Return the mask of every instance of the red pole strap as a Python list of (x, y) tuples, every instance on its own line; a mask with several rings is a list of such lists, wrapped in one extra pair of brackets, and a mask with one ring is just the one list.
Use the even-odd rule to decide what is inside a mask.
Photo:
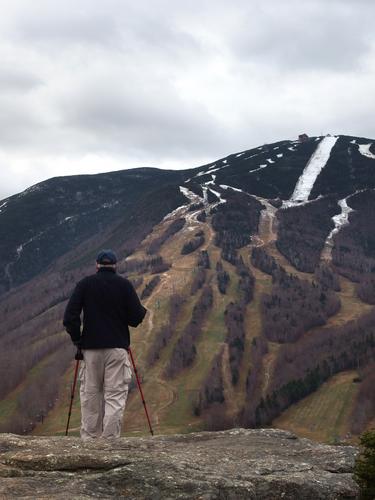
[(72, 408), (75, 390), (77, 379), (79, 365), (79, 361), (81, 360), (77, 360), (75, 369), (73, 385), (71, 393), (71, 398), (69, 411), (67, 424), (66, 429), (65, 436), (68, 436), (68, 432), (69, 428), (71, 414), (72, 412)]
[(132, 352), (129, 346), (128, 350), (136, 377), (137, 383), (140, 393), (142, 400), (149, 427), (150, 432), (153, 437), (154, 434), (147, 409), (146, 403), (144, 397), (140, 382), (138, 375), (137, 368), (136, 368)]

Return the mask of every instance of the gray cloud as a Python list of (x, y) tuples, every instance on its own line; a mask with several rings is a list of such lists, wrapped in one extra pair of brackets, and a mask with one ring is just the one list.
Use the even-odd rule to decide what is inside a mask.
[(231, 43), (234, 51), (240, 60), (256, 61), (260, 65), (280, 68), (284, 71), (315, 71), (319, 70), (330, 71), (349, 71), (358, 69), (366, 60), (373, 42), (373, 20), (375, 16), (375, 4), (368, 1), (352, 2), (333, 2), (287, 0), (281, 3), (266, 2), (254, 12), (251, 3), (241, 21), (241, 28), (237, 33), (233, 33)]
[(0, 173), (0, 198), (46, 177), (83, 172), (94, 172), (137, 166), (192, 167), (227, 154), (268, 142), (294, 137), (302, 130), (312, 135), (326, 132), (354, 134), (375, 137), (373, 121), (375, 106), (372, 96), (375, 77), (375, 37), (371, 24), (375, 14), (373, 0), (313, 0), (257, 1), (193, 0), (184, 3), (165, 0), (138, 3), (128, 0), (67, 0), (63, 3), (40, 0), (3, 1), (0, 22), (0, 56), (3, 62), (0, 72), (0, 166), (6, 173)]
[(30, 91), (34, 89), (38, 86), (42, 84), (42, 82), (38, 76), (30, 72), (23, 71), (19, 68), (7, 67), (3, 65), (0, 69), (0, 90), (2, 94), (7, 93), (22, 93)]

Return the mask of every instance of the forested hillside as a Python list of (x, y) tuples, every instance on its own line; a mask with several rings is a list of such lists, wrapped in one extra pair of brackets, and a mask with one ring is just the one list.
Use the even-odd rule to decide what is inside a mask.
[[(371, 140), (344, 136), (311, 138), (306, 141), (283, 141), (235, 154), (196, 169), (175, 172), (141, 169), (97, 176), (54, 179), (0, 203), (0, 231), (3, 236), (0, 251), (3, 272), (0, 302), (0, 430), (24, 433), (53, 434), (63, 432), (70, 393), (74, 352), (61, 321), (66, 302), (77, 279), (94, 271), (95, 255), (100, 248), (112, 246), (119, 256), (118, 272), (131, 279), (149, 312), (140, 328), (132, 330), (132, 345), (156, 432), (165, 433), (239, 426), (252, 427), (276, 424), (322, 440), (349, 439), (374, 423), (375, 399), (372, 368), (375, 351), (375, 248), (374, 231), (375, 199), (375, 149)], [(133, 386), (125, 416), (124, 433), (146, 432), (141, 400)], [(79, 432), (79, 405), (77, 397), (73, 415), (73, 432)], [(325, 147), (329, 159), (318, 166), (316, 150)], [(47, 213), (46, 221), (22, 215), (30, 211)], [(328, 419), (325, 401), (332, 402), (332, 413), (341, 417)], [(319, 406), (310, 402), (319, 393)], [(311, 428), (319, 423), (323, 431)]]

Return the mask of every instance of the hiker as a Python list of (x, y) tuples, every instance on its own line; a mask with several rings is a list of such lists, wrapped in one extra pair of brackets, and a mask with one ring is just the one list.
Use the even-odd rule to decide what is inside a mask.
[[(63, 323), (73, 342), (84, 355), (80, 370), (81, 434), (82, 439), (119, 437), (131, 376), (131, 366), (127, 350), (130, 344), (129, 326), (136, 327), (141, 323), (146, 313), (130, 281), (116, 274), (117, 257), (112, 250), (102, 250), (96, 258), (96, 274), (86, 277), (78, 282), (66, 307)], [(80, 315), (83, 309), (83, 328), (81, 334), (81, 322)]]

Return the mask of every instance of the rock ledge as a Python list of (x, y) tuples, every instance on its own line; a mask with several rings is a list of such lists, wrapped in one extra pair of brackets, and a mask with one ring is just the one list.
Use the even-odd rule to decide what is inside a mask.
[(149, 438), (123, 438), (112, 441), (101, 440), (84, 443), (78, 438), (16, 436), (11, 434), (0, 434), (0, 498), (55, 498), (60, 499), (113, 498), (165, 500), (170, 499), (199, 499), (203, 500), (224, 499), (296, 499), (313, 500), (354, 499), (359, 497), (358, 488), (351, 475), (357, 450), (350, 446), (329, 446), (298, 438), (290, 432), (274, 429), (233, 429), (220, 432), (207, 432)]

